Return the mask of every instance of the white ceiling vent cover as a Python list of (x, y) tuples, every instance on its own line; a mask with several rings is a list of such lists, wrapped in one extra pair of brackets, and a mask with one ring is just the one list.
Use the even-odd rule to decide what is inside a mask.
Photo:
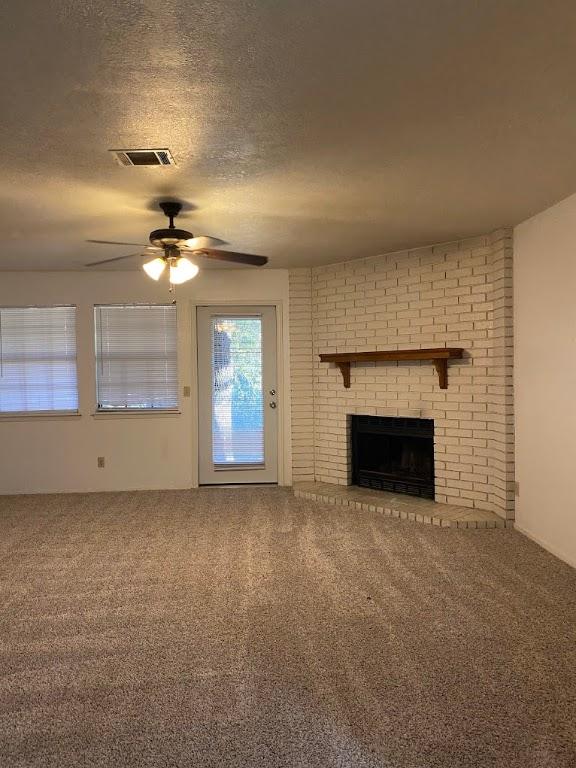
[(158, 149), (117, 149), (109, 150), (114, 156), (119, 164), (123, 166), (174, 166), (175, 162), (173, 156), (168, 148), (162, 148)]

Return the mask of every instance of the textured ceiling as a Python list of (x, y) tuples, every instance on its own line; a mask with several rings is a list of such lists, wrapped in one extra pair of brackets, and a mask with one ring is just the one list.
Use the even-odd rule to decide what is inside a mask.
[[(0, 254), (0, 268), (77, 269), (85, 262), (127, 253), (134, 249), (84, 244), (86, 237), (145, 242), (148, 231), (164, 221), (150, 206), (163, 196), (181, 198), (192, 204), (181, 224), (196, 233), (220, 236), (233, 248), (270, 256), (271, 266), (304, 265), (346, 260), (414, 245), (448, 240), (515, 223), (576, 190), (576, 4), (571, 0), (135, 0), (24, 0), (5, 4), (0, 22), (2, 79), (0, 219), (4, 242)], [(177, 168), (122, 168), (114, 164), (108, 148), (169, 146), (178, 162)]]

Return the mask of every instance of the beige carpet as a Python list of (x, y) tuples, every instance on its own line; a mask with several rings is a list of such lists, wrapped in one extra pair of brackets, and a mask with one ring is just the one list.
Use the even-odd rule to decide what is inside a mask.
[(573, 768), (576, 764), (576, 573), (512, 530), (441, 530), (298, 499), (287, 490), (266, 488), (0, 498), (1, 611), (0, 694), (0, 765), (4, 768), (36, 766), (44, 768), (115, 767), (247, 767), (430, 768), (434, 767)]

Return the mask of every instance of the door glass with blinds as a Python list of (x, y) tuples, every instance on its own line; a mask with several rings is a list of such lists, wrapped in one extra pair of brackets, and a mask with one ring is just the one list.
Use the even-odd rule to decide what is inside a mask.
[(254, 467), (264, 465), (264, 423), (262, 381), (262, 316), (247, 316), (237, 317), (218, 315), (212, 317), (210, 323), (213, 385), (212, 390), (212, 460), (215, 467), (222, 468), (229, 465)]
[(76, 412), (78, 408), (76, 353), (76, 306), (49, 306), (45, 307), (0, 307), (0, 413)]
[(130, 410), (136, 411), (149, 410), (175, 410), (178, 406), (176, 305), (111, 305), (95, 307), (95, 327), (97, 406), (99, 411)]
[(238, 482), (277, 482), (276, 354), (276, 323), (274, 307), (238, 308), (203, 307), (198, 310), (200, 434), (200, 482), (208, 484)]

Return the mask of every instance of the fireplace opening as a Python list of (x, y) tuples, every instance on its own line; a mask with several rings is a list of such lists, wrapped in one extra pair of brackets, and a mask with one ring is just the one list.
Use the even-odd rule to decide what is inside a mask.
[(352, 457), (352, 483), (363, 487), (390, 491), (434, 499), (434, 422), (430, 419), (399, 418), (363, 416), (352, 416), (351, 427)]

